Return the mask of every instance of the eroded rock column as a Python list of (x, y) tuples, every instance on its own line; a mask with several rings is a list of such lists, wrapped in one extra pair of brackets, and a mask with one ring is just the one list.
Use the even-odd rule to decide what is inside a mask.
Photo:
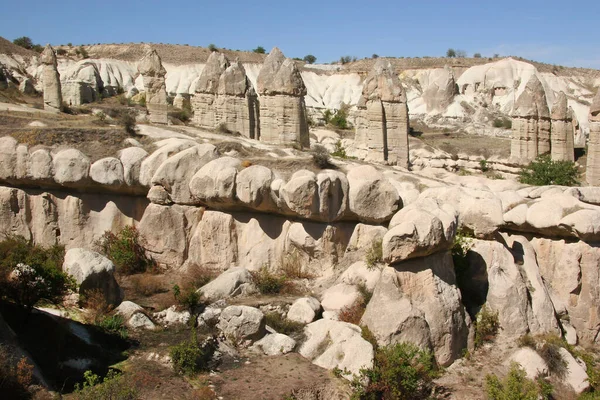
[(195, 89), (195, 93), (191, 101), (192, 108), (194, 112), (193, 122), (202, 128), (212, 130), (217, 127), (216, 101), (219, 88), (219, 83), (221, 76), (229, 66), (229, 62), (223, 53), (216, 52), (212, 52), (200, 76)]
[(574, 135), (572, 111), (568, 106), (566, 95), (561, 91), (552, 107), (551, 118), (551, 156), (552, 160), (563, 161), (574, 161)]
[(511, 145), (511, 158), (518, 162), (527, 163), (533, 160), (539, 155), (550, 152), (550, 112), (548, 107), (544, 89), (537, 76), (532, 75), (523, 92), (516, 101), (513, 116), (513, 135)]
[(405, 91), (398, 77), (394, 72), (390, 64), (381, 60), (376, 63), (374, 68), (364, 82), (362, 96), (358, 105), (363, 114), (362, 123), (357, 124), (356, 139), (368, 148), (367, 160), (383, 161), (408, 168), (408, 136), (409, 126), (407, 100)]
[(42, 80), (43, 78), (43, 89), (44, 109), (51, 111), (60, 112), (62, 108), (62, 95), (60, 77), (57, 67), (57, 61), (55, 53), (52, 47), (48, 43), (41, 55), (41, 61), (43, 65)]
[(600, 89), (599, 89), (590, 108), (589, 120), (590, 122), (590, 129), (587, 156), (587, 160), (586, 179), (589, 185), (596, 186), (600, 186)]
[(166, 71), (163, 66), (160, 58), (155, 50), (150, 50), (140, 61), (138, 65), (138, 72), (142, 75), (144, 85), (146, 92), (146, 105), (149, 115), (150, 121), (153, 123), (168, 124), (168, 109), (166, 88), (165, 79)]
[(260, 97), (260, 129), (261, 141), (290, 145), (296, 144), (305, 147), (309, 147), (309, 135), (304, 97), (307, 92), (304, 82), (293, 60), (287, 59), (278, 48), (274, 48), (265, 60), (257, 79), (257, 86)]

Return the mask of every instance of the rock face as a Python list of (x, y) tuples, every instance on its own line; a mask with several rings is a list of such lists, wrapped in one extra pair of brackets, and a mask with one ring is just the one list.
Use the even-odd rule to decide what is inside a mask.
[(589, 120), (590, 122), (590, 128), (587, 158), (587, 164), (586, 177), (588, 185), (596, 186), (600, 186), (600, 89), (596, 95), (590, 108)]
[(516, 101), (513, 116), (513, 122), (512, 127), (513, 133), (511, 145), (511, 158), (519, 162), (524, 163), (534, 160), (537, 156), (550, 152), (551, 147), (550, 138), (550, 112), (548, 107), (544, 89), (542, 84), (536, 75), (532, 75), (523, 92)]
[(260, 139), (259, 112), (259, 106), (256, 92), (246, 75), (246, 72), (240, 61), (236, 61), (223, 72), (219, 79), (218, 95), (216, 99), (215, 109), (216, 111), (216, 123), (219, 129), (224, 129), (254, 139)]
[(100, 254), (96, 252), (81, 248), (73, 248), (66, 252), (63, 266), (63, 270), (74, 277), (79, 287), (79, 293), (84, 294), (94, 290), (99, 290), (104, 296), (107, 303), (113, 305), (118, 305), (123, 298), (123, 294), (114, 277), (115, 268), (112, 262)]
[(552, 108), (551, 115), (551, 159), (561, 161), (574, 161), (574, 132), (572, 110), (568, 106), (566, 95), (561, 90)]
[(423, 92), (422, 97), (426, 104), (428, 112), (435, 110), (444, 111), (453, 101), (456, 94), (458, 94), (458, 88), (451, 68), (447, 66), (447, 67), (434, 70), (429, 77), (429, 82), (425, 85), (421, 85), (428, 87)]
[(43, 76), (42, 74), (43, 86), (44, 109), (51, 111), (60, 112), (62, 108), (62, 95), (60, 77), (57, 67), (57, 61), (55, 53), (52, 47), (48, 43), (41, 55), (41, 61), (43, 65)]
[(154, 123), (167, 124), (168, 120), (167, 113), (168, 109), (166, 88), (165, 79), (166, 71), (163, 66), (160, 58), (155, 50), (150, 50), (140, 61), (138, 65), (138, 72), (142, 75), (144, 85), (146, 92), (146, 104), (149, 115), (150, 121)]
[(216, 104), (216, 100), (219, 88), (219, 83), (221, 76), (230, 65), (224, 54), (217, 52), (212, 52), (200, 76), (195, 89), (195, 93), (191, 100), (192, 108), (194, 112), (193, 122), (203, 129), (213, 130), (217, 127)]
[(406, 94), (400, 81), (389, 62), (378, 60), (375, 66), (366, 79), (363, 86), (362, 96), (358, 104), (359, 115), (356, 131), (356, 140), (359, 144), (368, 149), (367, 159), (386, 162), (408, 168), (408, 133), (409, 129), (408, 110)]
[(242, 267), (234, 267), (227, 270), (212, 281), (200, 288), (198, 291), (204, 297), (212, 301), (235, 296), (238, 294), (242, 293), (244, 285), (248, 285), (253, 281), (248, 270)]
[(266, 142), (289, 145), (297, 144), (303, 147), (309, 147), (309, 136), (306, 109), (304, 98), (307, 92), (304, 82), (294, 61), (286, 58), (278, 48), (274, 48), (266, 58), (257, 79), (257, 87), (260, 98), (260, 132), (261, 140)]
[(264, 314), (259, 310), (255, 308), (247, 306), (230, 306), (221, 311), (219, 322), (217, 326), (226, 336), (231, 336), (236, 340), (257, 340), (261, 338), (266, 334)]

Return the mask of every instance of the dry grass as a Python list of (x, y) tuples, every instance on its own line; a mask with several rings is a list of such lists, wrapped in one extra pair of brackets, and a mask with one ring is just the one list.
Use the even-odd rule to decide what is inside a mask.
[(80, 299), (81, 305), (85, 308), (85, 312), (83, 316), (85, 321), (90, 324), (95, 324), (99, 323), (106, 314), (111, 311), (111, 306), (107, 304), (104, 294), (100, 289), (95, 289), (86, 292), (84, 296)]
[(314, 275), (308, 271), (304, 266), (303, 260), (301, 256), (298, 251), (294, 250), (285, 256), (280, 269), (283, 274), (288, 278), (293, 279), (313, 279)]
[(169, 290), (168, 286), (163, 275), (157, 275), (150, 273), (143, 273), (130, 276), (131, 287), (135, 293), (141, 296), (148, 297), (158, 293), (168, 292)]

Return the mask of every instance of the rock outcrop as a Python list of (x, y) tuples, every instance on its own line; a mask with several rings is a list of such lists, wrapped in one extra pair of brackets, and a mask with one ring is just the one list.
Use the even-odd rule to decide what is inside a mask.
[(428, 82), (423, 82), (422, 85), (427, 87), (423, 92), (422, 96), (427, 108), (428, 112), (435, 110), (442, 111), (446, 110), (453, 101), (456, 94), (458, 94), (458, 89), (451, 67), (446, 66), (435, 70), (427, 77), (429, 78)]
[(378, 60), (375, 66), (366, 79), (363, 86), (362, 96), (358, 104), (359, 115), (356, 127), (356, 140), (358, 145), (368, 149), (367, 159), (386, 162), (407, 168), (409, 164), (408, 153), (408, 137), (409, 125), (407, 99), (405, 91), (398, 77), (389, 62)]
[(214, 130), (217, 126), (216, 101), (219, 89), (219, 84), (221, 76), (229, 66), (229, 62), (223, 53), (217, 52), (212, 52), (208, 59), (196, 85), (195, 92), (191, 100), (191, 105), (194, 112), (193, 122), (201, 128), (209, 130)]
[(307, 92), (303, 79), (293, 60), (287, 59), (278, 48), (274, 48), (266, 58), (257, 79), (257, 87), (260, 98), (260, 131), (261, 141), (289, 145), (299, 145), (303, 147), (309, 147), (309, 136), (306, 109), (304, 98)]
[(559, 161), (574, 161), (574, 142), (573, 111), (569, 108), (565, 93), (561, 91), (557, 97), (551, 111), (551, 159)]
[(550, 152), (551, 147), (550, 138), (550, 112), (548, 107), (544, 89), (542, 84), (536, 75), (532, 75), (523, 92), (516, 101), (513, 115), (511, 153), (511, 158), (517, 162), (524, 163), (534, 160), (537, 156)]
[(154, 123), (168, 124), (168, 106), (165, 79), (166, 71), (163, 66), (160, 57), (155, 50), (150, 50), (140, 61), (138, 65), (138, 72), (142, 75), (144, 86), (146, 93), (146, 105), (149, 115), (150, 121)]
[(41, 61), (43, 65), (43, 74), (42, 72), (43, 87), (44, 109), (49, 111), (60, 112), (62, 108), (62, 95), (60, 77), (57, 67), (57, 59), (53, 48), (48, 43), (41, 55)]
[(589, 139), (587, 155), (587, 160), (586, 179), (588, 184), (594, 186), (600, 186), (600, 90), (599, 90), (595, 97), (591, 106), (589, 115), (590, 127)]

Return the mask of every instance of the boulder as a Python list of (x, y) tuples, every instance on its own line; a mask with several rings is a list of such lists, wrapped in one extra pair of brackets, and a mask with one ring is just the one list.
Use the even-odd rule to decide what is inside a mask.
[(348, 244), (346, 251), (351, 252), (349, 251), (365, 250), (370, 248), (374, 242), (382, 240), (387, 231), (386, 227), (358, 223), (355, 227)]
[(153, 317), (157, 322), (163, 326), (167, 327), (175, 325), (186, 325), (190, 321), (191, 315), (189, 311), (178, 311), (176, 306), (174, 305), (162, 311), (154, 313)]
[(283, 355), (293, 351), (296, 345), (296, 341), (288, 336), (283, 334), (277, 333), (273, 333), (265, 336), (254, 344), (253, 347), (261, 351), (268, 356), (272, 356)]
[(233, 337), (235, 341), (246, 340), (258, 340), (266, 334), (264, 314), (259, 310), (255, 308), (247, 306), (230, 306), (222, 310), (217, 327), (227, 337)]
[(521, 366), (527, 374), (527, 378), (534, 380), (539, 376), (548, 376), (549, 369), (547, 364), (537, 351), (529, 347), (524, 347), (519, 349), (511, 355), (508, 361), (511, 362), (515, 362)]
[(53, 159), (54, 181), (60, 184), (71, 184), (83, 182), (88, 179), (90, 167), (90, 159), (77, 149), (67, 149), (60, 151), (54, 155)]
[(325, 311), (339, 312), (342, 308), (348, 307), (354, 304), (354, 302), (360, 298), (360, 293), (355, 285), (340, 283), (331, 287), (324, 292), (322, 296), (321, 305)]
[(304, 323), (310, 323), (314, 321), (318, 316), (321, 310), (321, 306), (320, 302), (316, 299), (312, 297), (306, 297), (297, 299), (291, 306), (287, 314), (287, 319), (295, 322)]
[(220, 158), (215, 159), (207, 163), (194, 174), (189, 184), (189, 189), (192, 196), (203, 203), (208, 204), (225, 204), (233, 202), (236, 191), (236, 175), (241, 166), (241, 162), (239, 159), (225, 156)]
[(194, 231), (189, 243), (188, 262), (198, 264), (219, 270), (223, 270), (237, 265), (238, 254), (237, 247), (237, 233), (235, 227), (235, 220), (231, 214), (210, 210), (203, 213), (202, 218)]
[(112, 157), (106, 157), (93, 163), (90, 168), (90, 177), (95, 182), (104, 185), (118, 186), (124, 184), (124, 170), (120, 160)]
[(336, 282), (355, 285), (362, 283), (366, 286), (368, 290), (373, 291), (381, 275), (381, 270), (379, 267), (369, 268), (365, 261), (359, 261), (354, 263), (342, 273)]
[(148, 316), (144, 313), (144, 309), (135, 303), (128, 301), (124, 301), (115, 309), (115, 313), (122, 316), (125, 320), (127, 325), (132, 328), (136, 329), (140, 328), (152, 330), (155, 329), (155, 325)]
[[(48, 181), (52, 179), (54, 174), (53, 167), (53, 160), (51, 155), (49, 151), (45, 149), (38, 149), (30, 155), (29, 163), (28, 167), (29, 167), (27, 175), (30, 179), (37, 180), (43, 180)], [(0, 149), (2, 146), (0, 143)]]
[(135, 186), (140, 185), (140, 172), (142, 161), (149, 155), (146, 151), (140, 147), (134, 146), (119, 151), (119, 158), (123, 167), (124, 182), (129, 186)]
[(252, 283), (252, 278), (248, 270), (242, 267), (232, 267), (225, 271), (212, 281), (201, 287), (198, 291), (205, 298), (213, 301), (235, 296), (241, 294), (242, 290), (242, 285), (248, 285)]
[(322, 221), (331, 222), (342, 218), (345, 214), (348, 207), (348, 194), (349, 186), (347, 176), (341, 172), (330, 170), (322, 170), (317, 176), (317, 182), (319, 202), (319, 216)]
[(17, 140), (9, 136), (5, 136), (0, 139), (0, 179), (6, 180), (15, 178), (16, 173), (17, 155), (17, 148), (18, 144)]
[(184, 150), (197, 145), (197, 143), (191, 140), (175, 139), (167, 139), (160, 147), (142, 161), (140, 166), (139, 181), (142, 186), (150, 186), (153, 176), (162, 163), (170, 157)]
[(40, 56), (40, 60), (42, 64), (42, 81), (43, 87), (44, 109), (48, 111), (59, 112), (62, 110), (62, 96), (60, 76), (57, 66), (57, 59), (53, 48), (48, 43)]
[(116, 281), (114, 276), (115, 268), (111, 261), (97, 252), (81, 248), (72, 248), (66, 252), (63, 265), (63, 270), (74, 278), (79, 287), (79, 293), (84, 294), (94, 290), (98, 290), (103, 294), (107, 304), (118, 305), (121, 301), (123, 297), (122, 291)]
[(235, 193), (237, 200), (250, 208), (257, 210), (262, 210), (270, 208), (273, 203), (271, 197), (271, 184), (274, 178), (273, 172), (268, 168), (258, 165), (253, 165), (243, 169), (237, 174), (235, 184)]
[(358, 375), (361, 368), (369, 368), (373, 367), (374, 352), (371, 344), (362, 338), (360, 327), (345, 322), (322, 319), (305, 326), (304, 332), (306, 339), (300, 348), (299, 353), (306, 358), (310, 359), (314, 364), (330, 370), (336, 368), (344, 371), (345, 378), (352, 379), (352, 375)]
[(349, 199), (349, 211), (356, 215), (361, 222), (366, 223), (378, 224), (389, 220), (401, 205), (398, 193), (394, 187), (384, 178), (382, 174), (373, 167), (368, 165), (364, 165), (351, 169), (347, 176), (349, 187), (348, 197)]
[(318, 188), (315, 174), (306, 170), (300, 170), (293, 174), (289, 181), (280, 189), (280, 197), (284, 200), (285, 204), (291, 211), (304, 218), (309, 218), (318, 214), (319, 207)]
[(565, 376), (562, 381), (567, 384), (578, 394), (580, 394), (588, 390), (590, 386), (588, 375), (586, 371), (586, 367), (583, 361), (576, 360), (570, 352), (564, 348), (560, 347), (559, 351), (563, 359), (567, 364), (566, 369), (567, 371)]

